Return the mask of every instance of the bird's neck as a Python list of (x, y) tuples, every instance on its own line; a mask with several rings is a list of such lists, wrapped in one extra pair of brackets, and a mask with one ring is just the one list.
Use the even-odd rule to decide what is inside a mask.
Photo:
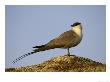
[(72, 27), (72, 31), (74, 31), (77, 35), (81, 37), (82, 35), (82, 29), (81, 25), (76, 25), (78, 26)]

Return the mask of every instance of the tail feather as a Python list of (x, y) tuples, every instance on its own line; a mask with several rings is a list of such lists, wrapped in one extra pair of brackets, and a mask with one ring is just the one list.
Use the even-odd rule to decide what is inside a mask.
[(45, 46), (46, 45), (42, 45), (40, 46), (36, 46), (32, 48), (40, 48)]
[(37, 52), (30, 52), (32, 53), (28, 53), (21, 56), (16, 59), (12, 62), (13, 64), (22, 59), (26, 57), (35, 53)]
[(36, 49), (35, 49), (31, 52), (23, 55), (19, 57), (12, 62), (13, 64), (22, 59), (28, 56), (38, 52), (47, 50), (52, 49), (54, 48), (44, 45), (40, 45), (42, 46), (36, 46), (32, 48), (38, 48)]

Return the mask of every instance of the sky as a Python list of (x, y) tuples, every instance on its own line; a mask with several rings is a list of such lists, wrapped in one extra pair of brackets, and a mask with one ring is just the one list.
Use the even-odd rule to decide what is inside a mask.
[(75, 5), (64, 5), (60, 6), (56, 5), (57, 6), (36, 5), (30, 6), (32, 5), (24, 5), (26, 6), (20, 5), (6, 5), (5, 8), (5, 55), (5, 66), (6, 68), (11, 67), (18, 67), (36, 64), (42, 63), (44, 61), (51, 59), (52, 57), (61, 56), (67, 54), (67, 50), (65, 49), (54, 49), (41, 52), (28, 56), (14, 64), (11, 62), (20, 56), (32, 51), (33, 50), (33, 46), (45, 44), (56, 37), (57, 37), (62, 33), (66, 31), (71, 29), (71, 25), (76, 22), (81, 22), (83, 30), (83, 37), (81, 42), (78, 46), (70, 48), (70, 53), (75, 55), (78, 56), (92, 59), (92, 60), (104, 63), (106, 63), (106, 6), (104, 5), (85, 5), (87, 6), (81, 5), (73, 6)]

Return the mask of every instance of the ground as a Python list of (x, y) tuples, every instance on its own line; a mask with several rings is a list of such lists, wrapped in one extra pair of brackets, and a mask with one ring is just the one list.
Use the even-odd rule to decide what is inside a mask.
[(55, 57), (47, 61), (44, 61), (43, 63), (35, 65), (28, 66), (24, 67), (14, 68), (6, 68), (5, 71), (8, 72), (105, 72), (106, 70), (106, 65), (99, 62), (94, 61), (90, 59), (82, 57), (80, 57), (73, 55), (69, 56), (65, 55), (63, 56), (61, 56)]

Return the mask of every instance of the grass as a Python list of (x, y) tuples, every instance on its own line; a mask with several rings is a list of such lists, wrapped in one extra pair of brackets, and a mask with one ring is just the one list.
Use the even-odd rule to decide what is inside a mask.
[(87, 58), (82, 57), (78, 57), (74, 55), (70, 56), (68, 56), (64, 55), (66, 56), (61, 56), (55, 57), (47, 61), (44, 61), (43, 63), (35, 65), (28, 66), (24, 67), (16, 68), (6, 68), (5, 71), (8, 72), (105, 72), (106, 70), (106, 65), (92, 60)]

